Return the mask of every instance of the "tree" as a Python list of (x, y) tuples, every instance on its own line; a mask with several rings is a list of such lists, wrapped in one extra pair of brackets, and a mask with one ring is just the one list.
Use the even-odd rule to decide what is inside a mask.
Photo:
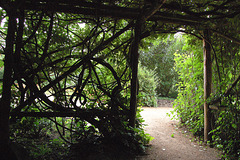
[(167, 97), (171, 97), (175, 98), (177, 94), (177, 88), (175, 87), (178, 80), (177, 79), (177, 74), (175, 70), (174, 69), (174, 53), (177, 52), (181, 52), (183, 45), (180, 36), (177, 38), (178, 34), (175, 35), (176, 39), (172, 36), (165, 37), (154, 40), (153, 45), (148, 47), (150, 49), (147, 49), (141, 52), (140, 56), (140, 60), (143, 65), (149, 69), (153, 70), (156, 74), (158, 81), (156, 82), (157, 84), (156, 93), (157, 91), (158, 96)]
[(139, 83), (139, 95), (138, 100), (140, 104), (144, 106), (155, 107), (157, 106), (157, 94), (156, 90), (158, 81), (158, 79), (154, 70), (151, 70), (146, 67), (141, 65), (141, 63), (140, 62), (138, 75)]

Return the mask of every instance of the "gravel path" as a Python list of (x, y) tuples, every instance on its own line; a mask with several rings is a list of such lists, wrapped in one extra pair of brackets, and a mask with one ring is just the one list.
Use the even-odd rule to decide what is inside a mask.
[(170, 112), (172, 109), (173, 111), (171, 103), (165, 103), (167, 104), (156, 108), (151, 108), (143, 107), (144, 111), (140, 112), (145, 120), (145, 122), (148, 126), (145, 127), (146, 133), (149, 133), (155, 139), (150, 142), (150, 147), (148, 148), (147, 155), (136, 158), (139, 160), (220, 160), (219, 152), (212, 148), (198, 144), (197, 141), (191, 142), (193, 138), (190, 133), (182, 129), (177, 128), (177, 120), (170, 120), (172, 119), (165, 114)]

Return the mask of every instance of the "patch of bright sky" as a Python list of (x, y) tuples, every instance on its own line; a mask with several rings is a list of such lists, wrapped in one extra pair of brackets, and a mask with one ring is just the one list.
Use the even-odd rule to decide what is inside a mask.
[[(0, 23), (1, 24), (1, 28), (3, 28), (5, 23), (6, 23), (7, 19), (6, 21), (6, 17), (2, 19)], [(1, 12), (4, 12), (2, 8), (0, 7)]]
[(86, 24), (84, 23), (78, 23), (78, 24), (80, 28), (84, 28)]

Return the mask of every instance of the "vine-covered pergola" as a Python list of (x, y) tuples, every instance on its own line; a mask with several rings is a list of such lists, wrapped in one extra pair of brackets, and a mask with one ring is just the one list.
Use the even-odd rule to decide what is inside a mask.
[[(139, 47), (142, 43), (142, 39), (159, 34), (183, 32), (194, 35), (204, 41), (205, 89), (205, 99), (209, 98), (211, 91), (211, 42), (210, 35), (215, 34), (240, 45), (239, 36), (227, 31), (223, 33), (221, 27), (223, 20), (227, 21), (238, 17), (240, 12), (240, 2), (229, 0), (206, 0), (202, 1), (194, 0), (185, 1), (179, 0), (112, 0), (33, 0), (1, 0), (0, 5), (7, 18), (7, 28), (1, 29), (1, 35), (6, 44), (1, 44), (1, 52), (4, 56), (4, 73), (2, 81), (2, 91), (0, 105), (0, 134), (1, 152), (9, 142), (9, 123), (21, 117), (76, 117), (93, 125), (106, 137), (120, 129), (115, 126), (124, 127), (124, 125), (119, 123), (126, 122), (128, 126), (135, 127), (136, 123), (136, 117), (138, 86), (137, 74), (138, 70), (138, 56)], [(209, 104), (205, 103), (205, 140), (208, 140), (209, 124)], [(239, 76), (226, 93), (239, 81)]]

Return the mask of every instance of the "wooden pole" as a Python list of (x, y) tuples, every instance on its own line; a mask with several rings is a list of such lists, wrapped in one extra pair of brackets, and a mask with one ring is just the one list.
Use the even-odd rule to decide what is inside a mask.
[(141, 40), (142, 21), (141, 19), (139, 20), (137, 20), (135, 25), (134, 36), (135, 36), (134, 39), (131, 50), (131, 67), (132, 71), (131, 88), (130, 106), (130, 126), (134, 128), (135, 126), (136, 119), (137, 101), (138, 79), (138, 75), (137, 77), (138, 71), (138, 67), (139, 55), (138, 50), (139, 52), (139, 44)]
[(207, 29), (203, 31), (204, 37), (203, 43), (204, 51), (203, 53), (204, 57), (204, 141), (206, 142), (210, 139), (209, 135), (210, 129), (211, 115), (210, 111), (209, 106), (207, 103), (207, 98), (210, 96), (211, 92), (212, 74), (212, 69), (211, 54), (210, 37), (209, 29), (208, 31)]
[(143, 27), (143, 25), (147, 19), (148, 19), (158, 11), (165, 2), (167, 0), (164, 0), (160, 2), (152, 3), (152, 4), (151, 8), (148, 10), (142, 10), (142, 12), (138, 17), (136, 21), (134, 33), (134, 40), (132, 44), (131, 53), (131, 61), (130, 63), (132, 71), (131, 88), (130, 107), (130, 126), (134, 128), (135, 127), (136, 115), (137, 105), (137, 101), (138, 79), (138, 75), (137, 77), (138, 71), (139, 52), (138, 54), (139, 46), (139, 44), (141, 40), (141, 35)]
[(9, 146), (9, 116), (10, 112), (11, 96), (11, 91), (13, 71), (13, 52), (16, 27), (16, 18), (11, 13), (7, 16), (9, 16), (8, 24), (8, 28), (6, 40), (5, 58), (4, 65), (4, 69), (2, 91), (2, 96), (0, 100), (0, 155), (4, 157), (1, 157), (3, 160), (8, 159), (12, 156), (11, 150)]

